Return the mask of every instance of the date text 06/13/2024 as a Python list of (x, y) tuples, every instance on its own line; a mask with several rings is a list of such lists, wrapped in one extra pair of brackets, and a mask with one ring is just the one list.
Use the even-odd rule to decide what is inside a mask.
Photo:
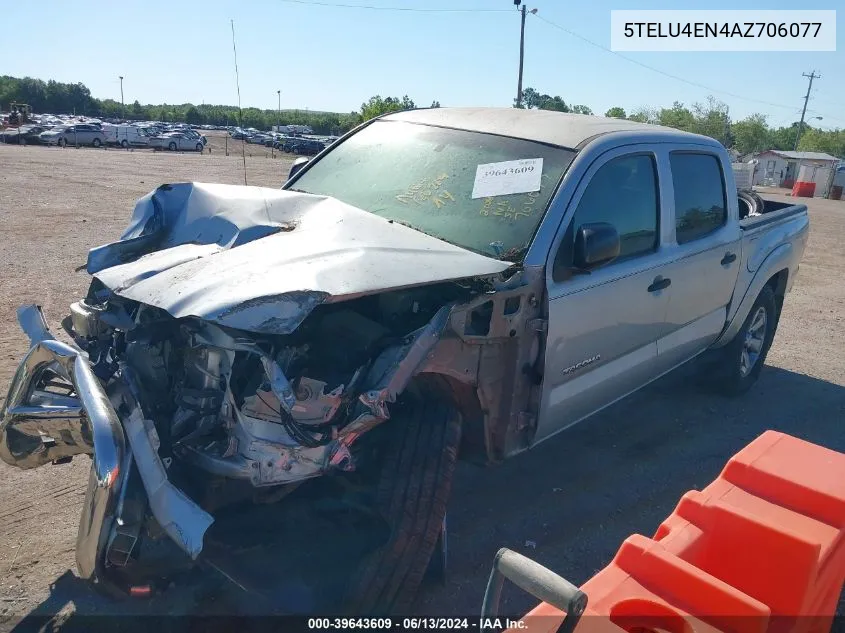
[(526, 628), (526, 624), (523, 620), (497, 617), (487, 618), (476, 617), (456, 618), (425, 617), (383, 618), (307, 618), (307, 630), (314, 631), (364, 630), (381, 631), (398, 631), (421, 630), (444, 631), (482, 631), (486, 633), (494, 633), (512, 629), (521, 629)]

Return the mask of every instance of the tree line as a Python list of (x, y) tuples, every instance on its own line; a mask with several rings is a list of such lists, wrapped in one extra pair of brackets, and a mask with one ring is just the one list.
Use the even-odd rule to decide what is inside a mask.
[[(798, 136), (800, 122), (796, 121), (787, 126), (774, 127), (767, 124), (767, 115), (756, 113), (737, 121), (731, 120), (727, 105), (711, 96), (703, 103), (694, 103), (689, 106), (677, 101), (669, 108), (643, 107), (629, 113), (619, 106), (608, 109), (603, 116), (661, 125), (711, 137), (744, 155), (771, 149), (782, 150), (793, 150)], [(805, 121), (801, 129), (798, 151), (824, 152), (837, 157), (845, 157), (845, 129), (824, 130), (813, 127)], [(593, 114), (588, 107), (581, 105), (568, 105), (561, 97), (542, 94), (532, 88), (526, 88), (523, 92), (523, 103), (517, 107), (546, 109), (584, 114)]]
[[(377, 95), (362, 104), (359, 110), (347, 113), (316, 112), (305, 110), (277, 110), (206, 104), (175, 104), (143, 105), (138, 101), (124, 105), (112, 99), (96, 99), (84, 84), (0, 76), (0, 108), (7, 108), (11, 102), (28, 103), (36, 113), (75, 114), (95, 117), (218, 125), (236, 125), (265, 130), (274, 125), (308, 125), (318, 134), (341, 134), (362, 122), (385, 113), (416, 108), (416, 103), (406, 95), (401, 98)], [(704, 103), (685, 104), (676, 102), (669, 108), (643, 107), (629, 113), (619, 106), (608, 109), (604, 116), (662, 125), (709, 136), (744, 155), (769, 149), (792, 150), (798, 133), (799, 123), (795, 122), (788, 126), (775, 127), (768, 125), (766, 115), (757, 113), (737, 121), (730, 119), (727, 105), (709, 96)], [(821, 130), (804, 122), (798, 150), (824, 152), (839, 157), (845, 157), (845, 130)], [(523, 92), (523, 100), (515, 107), (551, 110), (581, 114), (594, 114), (587, 105), (569, 104), (560, 96), (551, 96), (528, 86)], [(430, 107), (440, 107), (440, 102), (434, 101)]]
[(8, 109), (11, 103), (27, 103), (35, 113), (72, 114), (109, 119), (125, 119), (141, 121), (179, 122), (200, 125), (238, 126), (267, 130), (276, 125), (309, 125), (317, 134), (341, 134), (363, 121), (381, 113), (417, 107), (409, 97), (398, 98), (375, 96), (362, 105), (359, 111), (344, 113), (316, 112), (305, 110), (274, 110), (249, 107), (241, 109), (235, 106), (185, 103), (175, 104), (142, 105), (138, 100), (124, 105), (113, 99), (99, 99), (92, 96), (89, 89), (83, 83), (62, 83), (51, 80), (45, 81), (28, 77), (20, 78), (0, 75), (0, 109)]

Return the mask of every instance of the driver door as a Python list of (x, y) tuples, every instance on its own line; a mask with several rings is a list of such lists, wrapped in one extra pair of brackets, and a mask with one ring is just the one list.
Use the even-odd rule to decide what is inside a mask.
[[(663, 196), (656, 149), (648, 146), (629, 146), (605, 153), (591, 165), (578, 186), (567, 210), (547, 266), (547, 289), (549, 304), (548, 327), (542, 402), (535, 441), (539, 441), (575, 423), (628, 394), (657, 377), (657, 341), (666, 331), (665, 319), (671, 288), (665, 277), (670, 261), (663, 248), (661, 213)], [(586, 274), (573, 270), (574, 242), (579, 226), (597, 222), (609, 223), (615, 227), (620, 237), (620, 253), (616, 259)]]

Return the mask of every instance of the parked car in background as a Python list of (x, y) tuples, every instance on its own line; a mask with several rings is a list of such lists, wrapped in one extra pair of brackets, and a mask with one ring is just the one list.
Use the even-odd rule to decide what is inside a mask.
[(172, 151), (195, 151), (202, 152), (204, 149), (204, 144), (201, 139), (194, 136), (189, 135), (184, 132), (166, 132), (149, 138), (149, 146), (155, 149), (166, 149)]
[(118, 145), (124, 148), (132, 146), (147, 146), (149, 143), (149, 138), (144, 129), (133, 125), (113, 125), (107, 124), (102, 127), (107, 145)]
[(272, 137), (268, 135), (258, 133), (260, 134), (254, 134), (245, 138), (246, 142), (250, 144), (257, 144), (264, 145), (267, 140), (272, 141)]
[(298, 141), (299, 139), (292, 136), (281, 135), (273, 142), (272, 146), (276, 149), (281, 151), (285, 151), (284, 148), (285, 145), (294, 141)]
[(207, 138), (199, 133), (192, 129), (185, 128), (177, 130), (179, 132), (185, 134), (185, 136), (192, 139), (196, 139), (203, 143), (203, 145), (207, 145)]
[(326, 146), (323, 142), (313, 139), (296, 139), (286, 143), (282, 147), (283, 151), (300, 155), (315, 155), (322, 151)]
[(39, 137), (42, 142), (48, 145), (56, 145), (60, 146), (71, 145), (89, 145), (95, 147), (102, 147), (105, 143), (105, 135), (102, 129), (93, 124), (85, 123), (87, 124), (75, 124), (64, 126), (60, 126), (41, 133)]
[(41, 144), (40, 134), (47, 129), (42, 126), (25, 125), (20, 127), (7, 129), (0, 132), (0, 142), (5, 143), (32, 144)]

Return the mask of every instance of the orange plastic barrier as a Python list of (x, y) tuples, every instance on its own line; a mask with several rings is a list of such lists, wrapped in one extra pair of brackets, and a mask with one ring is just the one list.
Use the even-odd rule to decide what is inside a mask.
[[(830, 630), (845, 577), (845, 455), (775, 431), (767, 431), (731, 458), (719, 477), (702, 491), (688, 491), (651, 540), (638, 534), (627, 538), (610, 564), (580, 588), (589, 597), (588, 607), (575, 629), (575, 633), (642, 633), (659, 630), (674, 633), (820, 633)], [(565, 614), (544, 602), (524, 616), (522, 633), (556, 632)]]
[(807, 182), (797, 181), (792, 188), (792, 197), (813, 197), (815, 192), (816, 183), (812, 182)]

